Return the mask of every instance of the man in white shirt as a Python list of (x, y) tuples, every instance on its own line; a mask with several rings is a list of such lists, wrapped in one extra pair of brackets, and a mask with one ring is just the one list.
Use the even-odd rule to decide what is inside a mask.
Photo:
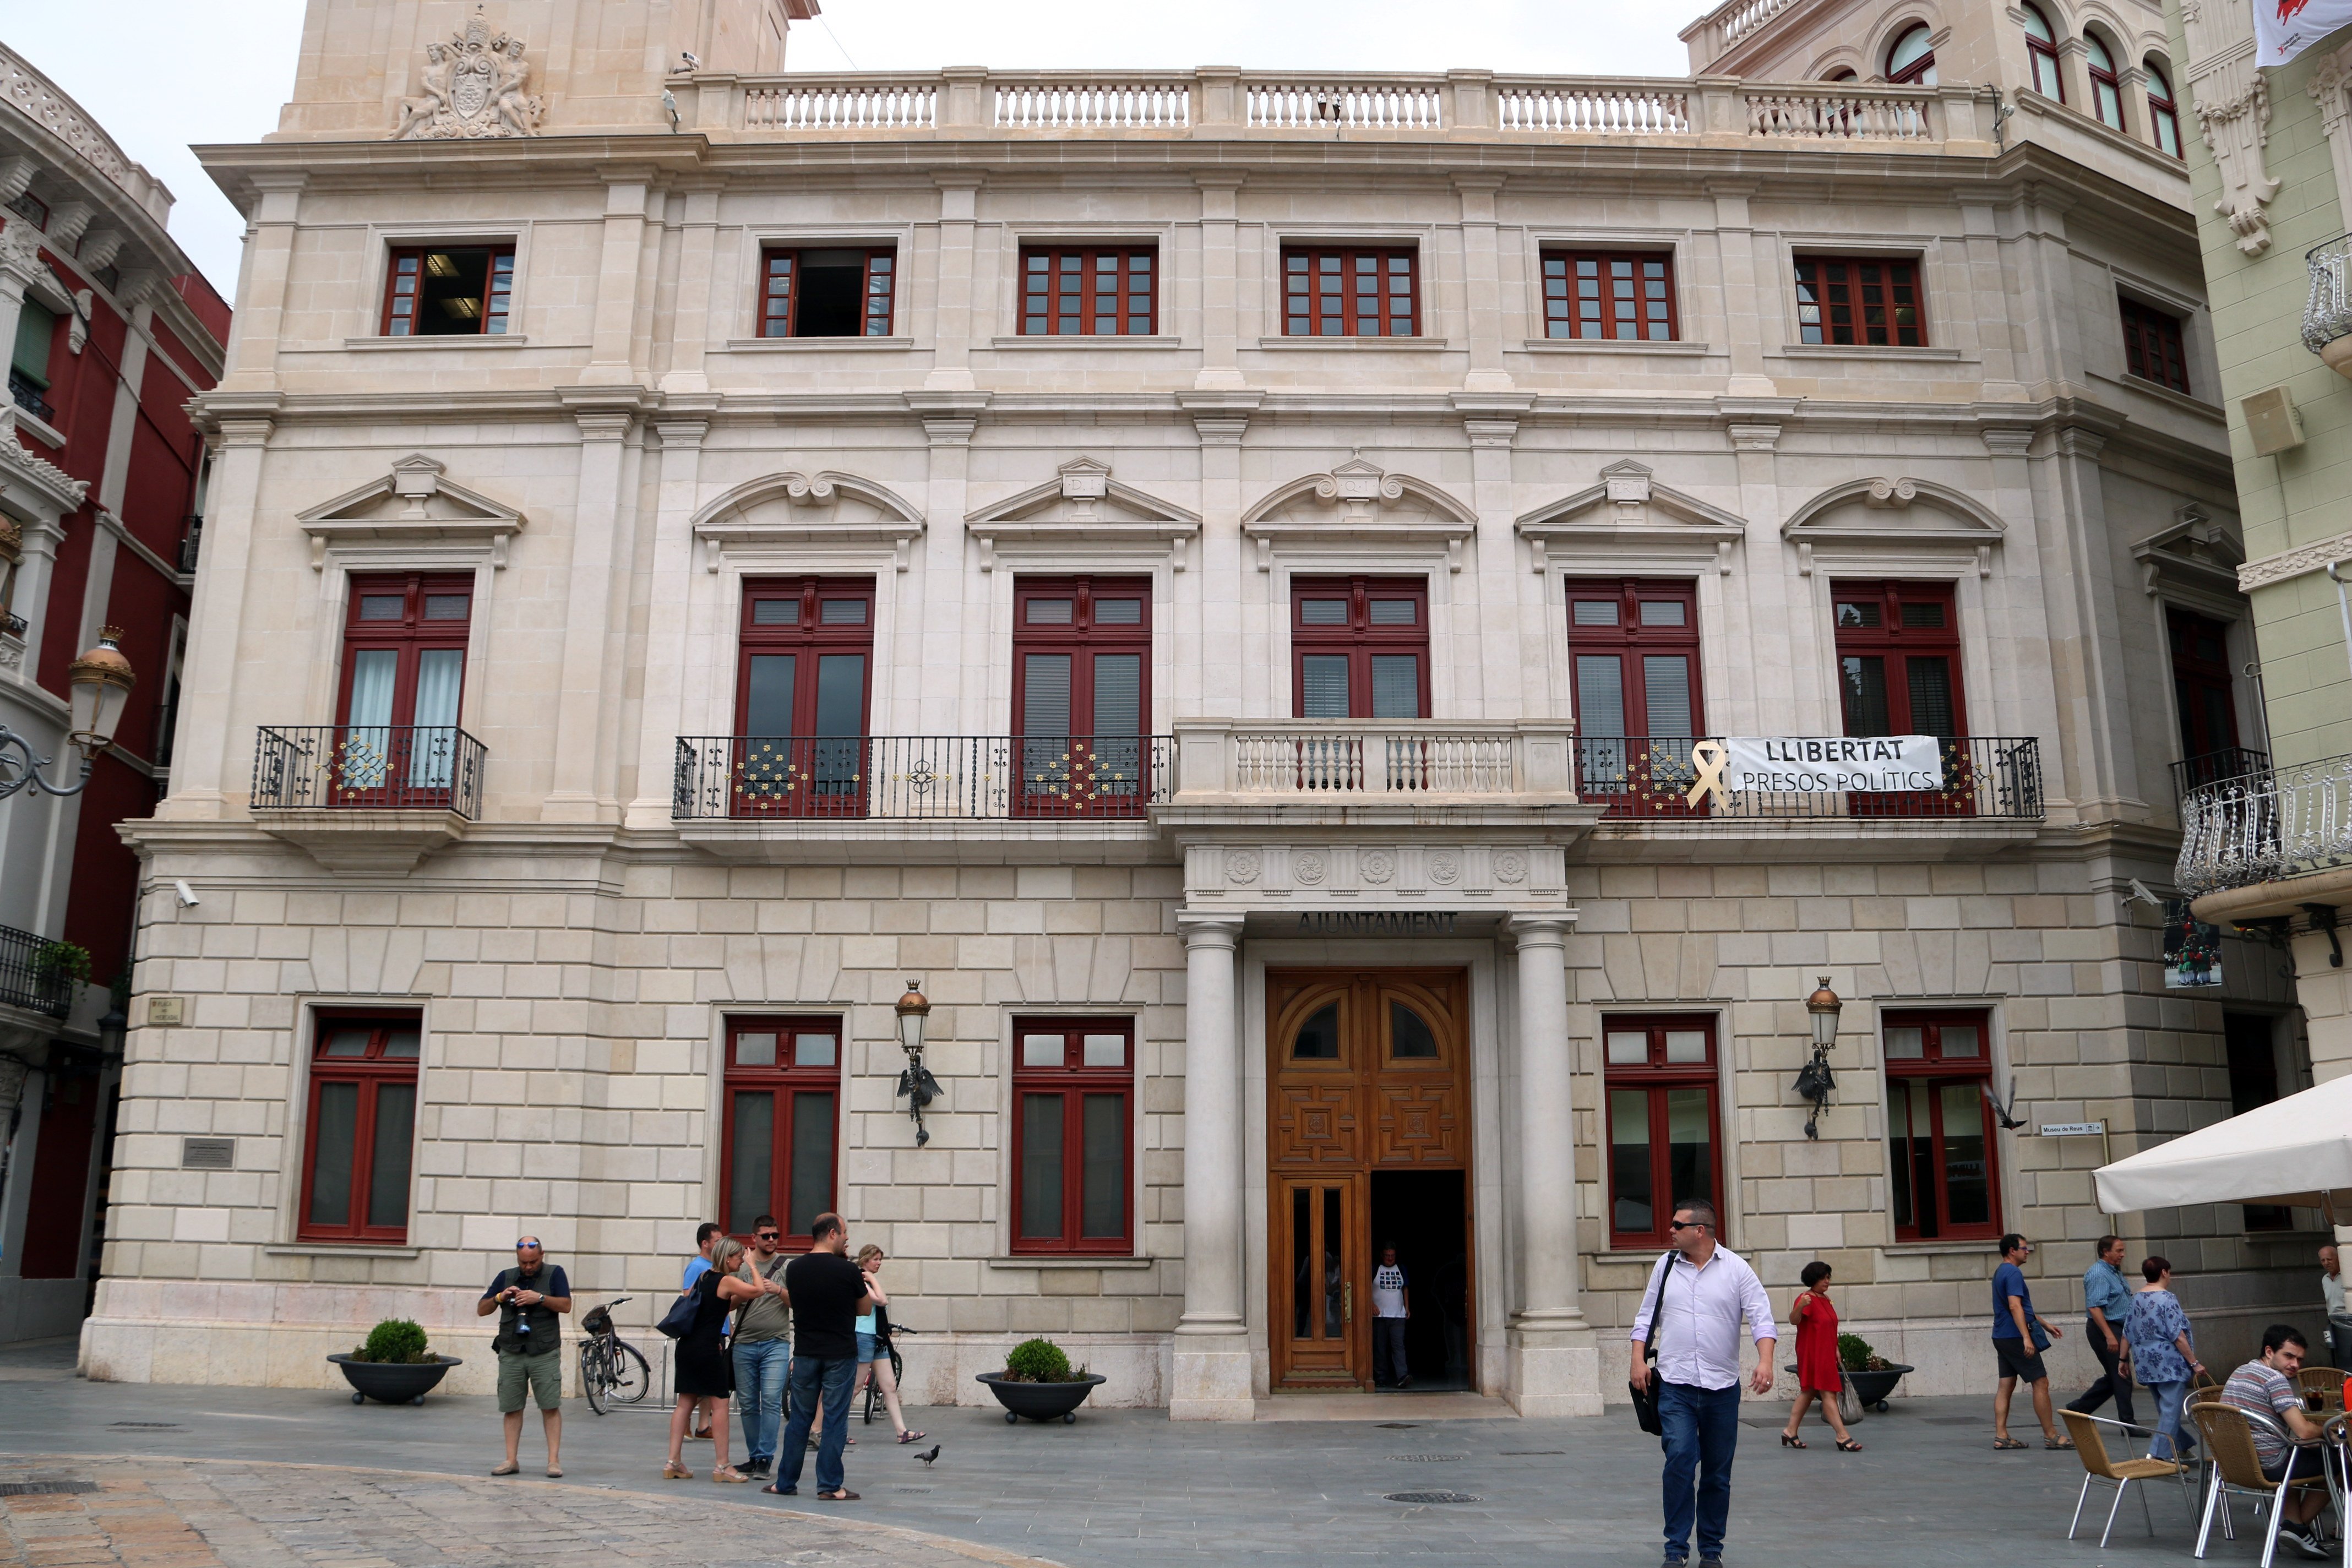
[[(1654, 1377), (1664, 1449), (1664, 1568), (1685, 1568), (1695, 1514), (1702, 1568), (1719, 1568), (1729, 1511), (1731, 1467), (1736, 1447), (1740, 1394), (1738, 1327), (1745, 1316), (1759, 1354), (1748, 1386), (1759, 1396), (1771, 1392), (1777, 1329), (1770, 1303), (1752, 1268), (1717, 1242), (1717, 1215), (1710, 1202), (1696, 1200), (1677, 1204), (1670, 1228), (1670, 1253), (1654, 1269), (1631, 1335), (1632, 1383), (1645, 1388)], [(1658, 1348), (1655, 1371), (1647, 1364), (1647, 1350), (1654, 1341)]]
[(1374, 1363), (1375, 1386), (1386, 1380), (1401, 1390), (1410, 1388), (1410, 1376), (1405, 1347), (1405, 1336), (1409, 1317), (1409, 1291), (1407, 1277), (1398, 1263), (1395, 1247), (1384, 1246), (1371, 1283), (1374, 1311)]

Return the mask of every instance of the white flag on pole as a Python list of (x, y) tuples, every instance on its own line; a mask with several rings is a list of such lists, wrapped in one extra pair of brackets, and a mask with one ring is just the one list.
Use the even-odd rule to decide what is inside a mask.
[(2352, 25), (2352, 0), (2247, 0), (2252, 6), (2257, 39), (2257, 66), (2266, 68), (2284, 65), (2338, 29)]

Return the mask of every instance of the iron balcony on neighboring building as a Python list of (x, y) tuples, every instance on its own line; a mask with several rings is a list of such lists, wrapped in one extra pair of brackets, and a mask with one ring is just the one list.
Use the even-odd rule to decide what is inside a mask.
[[(2200, 912), (2200, 918), (2256, 919), (2292, 912), (2300, 903), (2338, 901), (2352, 889), (2352, 755), (2342, 755), (2298, 764), (2266, 768), (2192, 789), (2182, 802), (2183, 840), (2176, 872), (2177, 885), (2192, 898), (2264, 888), (2276, 895), (2231, 899), (2227, 909)], [(2326, 878), (2333, 890), (2298, 884), (2314, 878)]]
[(2310, 288), (2301, 337), (2307, 349), (2343, 374), (2352, 360), (2352, 233), (2319, 244), (2305, 254)]
[(70, 951), (58, 942), (15, 928), (0, 926), (0, 1005), (63, 1019), (71, 1012), (75, 985), (73, 971), (63, 960)]
[(2267, 752), (2235, 746), (2183, 759), (2170, 764), (2177, 801), (2184, 799), (2190, 792), (2214, 783), (2264, 771), (2271, 763)]

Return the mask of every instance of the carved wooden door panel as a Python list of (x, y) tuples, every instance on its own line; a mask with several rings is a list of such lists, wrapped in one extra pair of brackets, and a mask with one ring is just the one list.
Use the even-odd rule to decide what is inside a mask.
[(1277, 1382), (1288, 1387), (1362, 1387), (1369, 1375), (1369, 1309), (1365, 1202), (1368, 1177), (1359, 1173), (1345, 1175), (1280, 1176), (1272, 1183), (1283, 1241), (1273, 1261), (1275, 1321), (1271, 1337), (1277, 1349)]
[(1465, 1042), (1461, 1033), (1463, 974), (1458, 972), (1442, 975), (1378, 975), (1369, 979), (1368, 1035), (1371, 1131), (1370, 1158), (1380, 1166), (1411, 1165), (1434, 1169), (1463, 1168), (1468, 1163)]

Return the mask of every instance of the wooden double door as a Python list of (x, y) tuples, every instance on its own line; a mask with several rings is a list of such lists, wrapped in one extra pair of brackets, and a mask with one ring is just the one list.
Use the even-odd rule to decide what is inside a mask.
[[(1460, 970), (1390, 969), (1370, 971), (1276, 970), (1267, 971), (1270, 1340), (1274, 1386), (1291, 1389), (1370, 1387), (1373, 1370), (1371, 1345), (1375, 1173), (1467, 1171), (1470, 1147), (1465, 973)], [(1463, 1246), (1469, 1234), (1468, 1180), (1461, 1180)]]

